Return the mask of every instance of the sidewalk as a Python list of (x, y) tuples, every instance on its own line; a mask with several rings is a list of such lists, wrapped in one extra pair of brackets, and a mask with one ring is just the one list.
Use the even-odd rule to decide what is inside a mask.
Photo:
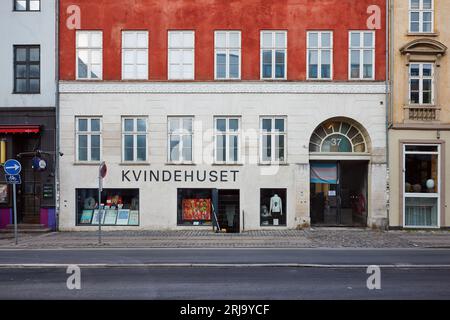
[[(301, 230), (249, 231), (239, 234), (218, 234), (208, 231), (125, 231), (103, 232), (103, 247), (112, 248), (217, 248), (326, 248), (450, 248), (450, 231), (379, 231), (368, 229), (329, 228), (314, 228)], [(13, 238), (3, 236), (0, 240), (0, 249), (13, 248), (47, 249), (68, 248), (96, 248), (98, 239), (96, 232), (55, 232), (47, 234), (36, 235), (28, 234), (19, 234), (19, 245), (15, 247)]]

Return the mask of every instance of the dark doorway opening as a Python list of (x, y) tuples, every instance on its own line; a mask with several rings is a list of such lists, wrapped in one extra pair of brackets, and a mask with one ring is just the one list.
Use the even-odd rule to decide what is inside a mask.
[(240, 190), (218, 190), (218, 218), (219, 224), (221, 229), (225, 229), (227, 233), (240, 233)]
[(311, 224), (321, 226), (346, 226), (363, 227), (367, 226), (367, 177), (368, 161), (315, 161), (311, 163), (310, 202)]

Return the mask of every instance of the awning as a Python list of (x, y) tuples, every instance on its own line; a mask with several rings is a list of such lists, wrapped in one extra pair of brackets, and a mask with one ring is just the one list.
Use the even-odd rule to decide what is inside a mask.
[(40, 126), (38, 125), (0, 125), (0, 133), (7, 134), (11, 134), (17, 133), (21, 134), (38, 133), (40, 132)]

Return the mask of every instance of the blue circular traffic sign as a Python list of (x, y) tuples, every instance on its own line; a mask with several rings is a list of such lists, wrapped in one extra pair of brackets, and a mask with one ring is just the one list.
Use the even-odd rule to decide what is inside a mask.
[(20, 174), (22, 168), (20, 162), (14, 159), (9, 159), (11, 160), (7, 160), (4, 165), (4, 170), (6, 174), (12, 175), (16, 175)]

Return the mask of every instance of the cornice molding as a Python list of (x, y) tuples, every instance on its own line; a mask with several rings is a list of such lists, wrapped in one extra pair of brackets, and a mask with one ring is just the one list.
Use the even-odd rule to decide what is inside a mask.
[(59, 81), (59, 90), (61, 94), (68, 93), (140, 93), (165, 94), (225, 94), (229, 93), (270, 94), (382, 94), (386, 93), (386, 86), (385, 82), (347, 82), (343, 83), (335, 82), (326, 83), (294, 82), (118, 82), (108, 82), (104, 81), (100, 82), (68, 81)]

